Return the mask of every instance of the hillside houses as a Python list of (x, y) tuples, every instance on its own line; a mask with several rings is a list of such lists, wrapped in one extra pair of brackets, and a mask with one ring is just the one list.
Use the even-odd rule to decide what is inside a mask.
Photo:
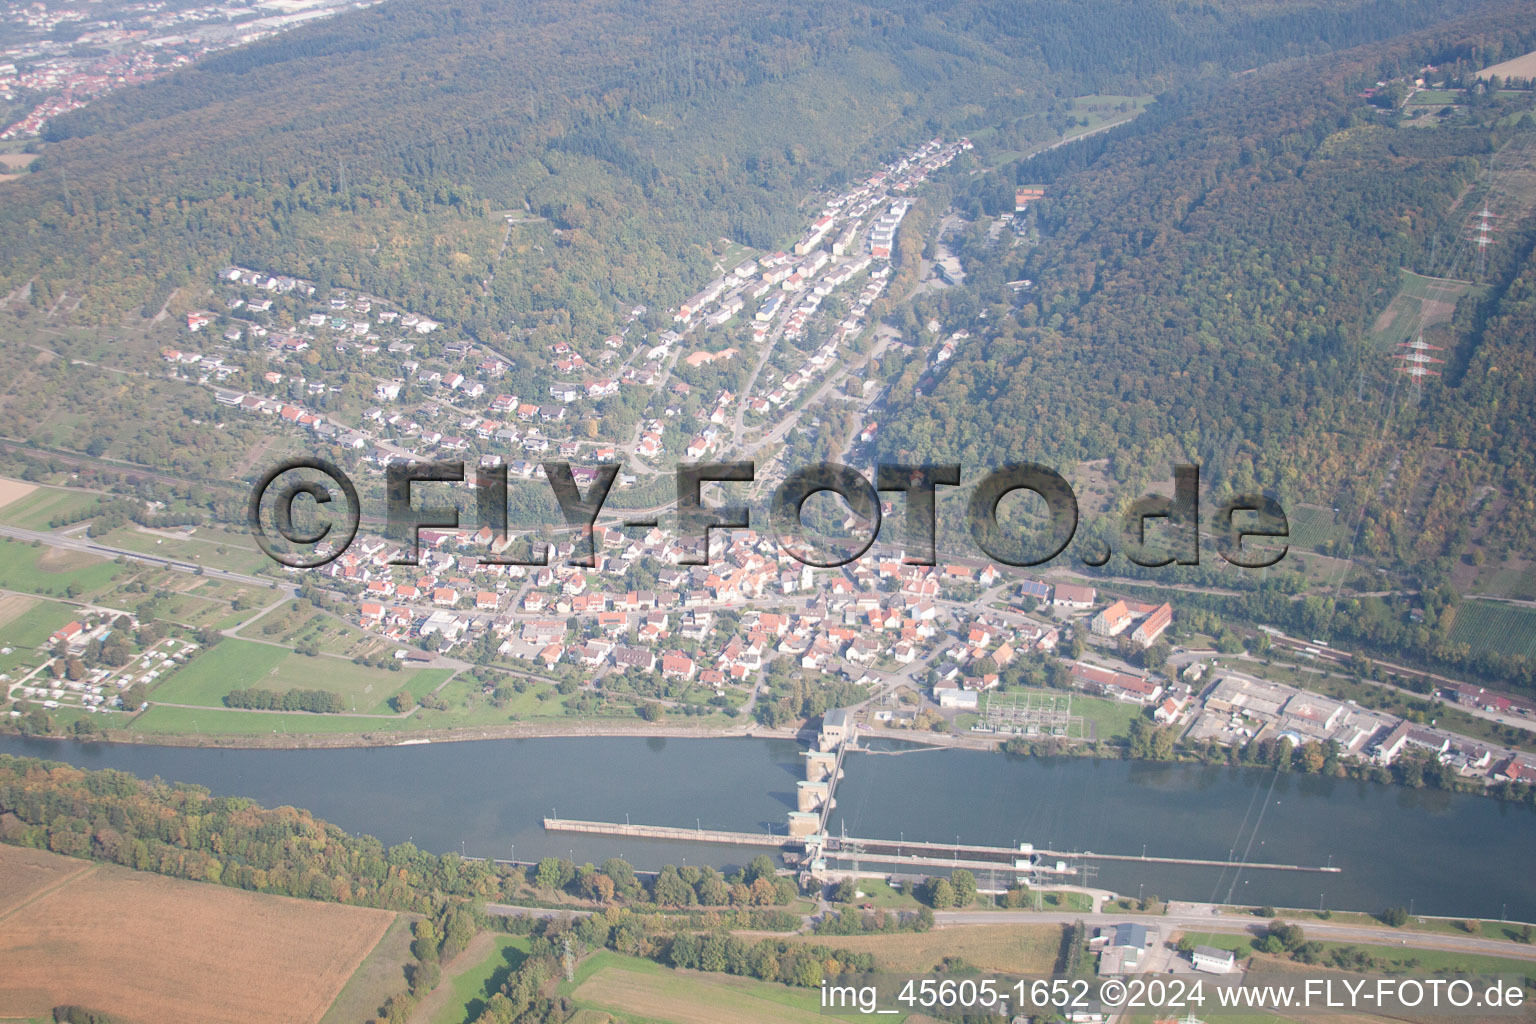
[[(558, 437), (543, 443), (511, 428), (512, 414), (527, 404), (541, 423), (566, 424), (567, 404), (598, 402), (617, 396), (626, 382), (618, 376), (599, 376), (577, 352), (567, 350), (558, 363), (582, 379), (547, 385), (552, 397), (546, 407), (526, 402), (497, 388), (508, 373), (508, 361), (462, 342), (440, 343), (427, 360), (420, 357), (419, 339), (443, 329), (436, 320), (392, 307), (374, 297), (339, 291), (293, 322), (282, 321), (270, 302), (246, 290), (226, 297), (219, 319), (239, 317), (225, 334), (225, 342), (248, 339), (247, 347), (258, 347), (277, 368), (264, 378), (278, 393), (253, 397), (300, 405), (300, 395), (335, 394), (341, 387), (305, 380), (305, 354), (317, 348), (341, 355), (347, 364), (372, 377), (367, 398), (386, 407), (420, 402), (420, 408), (368, 417), (354, 428), (332, 423), (337, 432), (350, 431), (365, 438), (356, 448), (380, 447), (394, 458), (430, 458), (439, 453), (473, 451), (505, 457), (508, 447), (543, 452), (565, 442)], [(177, 376), (219, 386), (241, 371), (238, 360), (188, 346), (165, 350), (163, 357)], [(219, 276), (226, 288), (249, 289), (262, 284), (251, 272), (231, 267)], [(189, 324), (189, 337), (205, 336), (216, 315), (198, 313)], [(445, 414), (459, 415), (458, 430), (431, 429), (427, 424)]]
[[(266, 400), (297, 406), (319, 419), (292, 421), (328, 438), (334, 430), (347, 448), (362, 451), (378, 466), (405, 459), (467, 455), (493, 466), (550, 452), (578, 462), (607, 447), (610, 461), (658, 460), (674, 452), (698, 459), (720, 453), (733, 443), (736, 422), (767, 418), (799, 402), (840, 365), (850, 341), (868, 329), (870, 307), (884, 291), (891, 270), (858, 244), (870, 223), (907, 209), (909, 190), (964, 151), (968, 143), (933, 140), (894, 160), (868, 178), (825, 200), (792, 251), (737, 257), (729, 270), (708, 281), (673, 312), (677, 329), (646, 332), (632, 309), (620, 330), (582, 343), (566, 338), (548, 343), (548, 363), (529, 369), (502, 353), (458, 339), (444, 324), (375, 296), (340, 288), (321, 295), (310, 281), (231, 266), (219, 274), (217, 312), (196, 312), (188, 322), (189, 343), (166, 354), (175, 374), (242, 393), (235, 405), (264, 413)], [(678, 358), (687, 335), (748, 320), (751, 336), (762, 342), (775, 330), (795, 342), (811, 330), (826, 298), (841, 289), (855, 290), (842, 305), (847, 311), (813, 350), (782, 346), (752, 393), (701, 404), (678, 403), (648, 420), (624, 448), (584, 431), (596, 408), (636, 388), (651, 392), (664, 387), (675, 366), (696, 370), (737, 357), (741, 344), (708, 344)], [(385, 414), (353, 424), (335, 422), (316, 411), (340, 408), (328, 397), (342, 390), (338, 384), (310, 382), (317, 352), (351, 370), (347, 388), (366, 387), (362, 398), (383, 407)], [(263, 354), (276, 375), (267, 393), (240, 379), (243, 363), (215, 350), (221, 328), (227, 344)], [(632, 486), (637, 477), (626, 472), (619, 486)], [(536, 434), (521, 424), (541, 423)]]

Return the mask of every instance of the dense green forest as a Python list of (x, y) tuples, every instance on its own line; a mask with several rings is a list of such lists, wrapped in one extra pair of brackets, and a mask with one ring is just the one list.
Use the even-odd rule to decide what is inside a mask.
[[(1433, 273), (1438, 242), (1454, 246), (1465, 212), (1457, 204), (1480, 183), (1493, 155), (1536, 131), (1529, 93), (1489, 98), (1446, 127), (1408, 127), (1361, 100), (1361, 90), (1378, 78), (1425, 62), (1469, 60), (1469, 39), (1499, 38), (1507, 50), (1533, 45), (1529, 30), (1500, 17), (1334, 58), (1175, 87), (1137, 121), (1080, 147), (1050, 152), (964, 186), (955, 201), (977, 219), (949, 243), (969, 267), (966, 285), (923, 296), (910, 316), (909, 330), (930, 319), (973, 336), (939, 374), (916, 362), (893, 369), (892, 410), (879, 444), (887, 457), (989, 466), (1028, 458), (1059, 466), (1102, 458), (1125, 501), (1169, 479), (1174, 462), (1201, 463), (1206, 487), (1274, 491), (1286, 503), (1308, 501), (1338, 508), (1343, 521), (1370, 505), (1357, 550), (1443, 573), (1465, 548), (1467, 520), (1458, 507), (1431, 500), (1423, 518), (1404, 521), (1376, 504), (1399, 439), (1412, 438), (1397, 485), (1401, 497), (1414, 492), (1425, 450), (1441, 444), (1475, 451), (1476, 459), (1457, 462), (1450, 487), (1465, 497), (1477, 485), (1513, 486), (1511, 507), (1490, 531), (1500, 550), (1529, 547), (1530, 423), (1521, 353), (1494, 367), (1491, 347), (1532, 327), (1518, 282), (1463, 305), (1458, 324), (1484, 333), (1472, 371), (1410, 406), (1386, 351), (1370, 339), (1372, 323), (1400, 287), (1402, 267)], [(1014, 184), (1049, 181), (1047, 195), (1028, 212), (1031, 245), (1002, 250), (986, 232), (989, 217), (1010, 208)], [(1529, 255), (1528, 222), (1509, 223), (1505, 259), (1488, 273), (1493, 283), (1513, 278)], [(1032, 282), (1017, 294), (1006, 282)]]
[[(490, 338), (542, 327), (556, 333), (593, 333), (633, 303), (675, 300), (708, 266), (707, 246), (721, 235), (763, 246), (782, 244), (797, 227), (804, 193), (920, 137), (985, 128), (1036, 109), (1055, 96), (1162, 88), (1193, 68), (1233, 68), (1383, 38), (1476, 5), (1404, 0), (1250, 8), (1241, 4), (916, 2), (711, 5), (693, 2), (511, 4), (472, 0), (451, 4), (384, 4), (247, 47), (52, 121), (40, 170), (9, 189), (1, 214), (0, 295), (31, 280), (38, 305), (72, 288), (82, 320), (104, 322), (158, 309), (177, 286), (206, 282), (209, 271), (230, 260), (372, 290)], [(514, 226), (495, 213), (518, 211)]]
[[(1221, 464), (1236, 488), (1262, 483), (1288, 488), (1317, 472), (1315, 453), (1295, 440), (1352, 426), (1336, 404), (1355, 395), (1335, 385), (1355, 377), (1368, 353), (1350, 340), (1395, 290), (1400, 265), (1411, 264), (1455, 197), (1475, 178), (1494, 141), (1487, 132), (1399, 132), (1358, 120), (1349, 93), (1287, 75), (1241, 83), (1199, 83), (1162, 99), (1160, 113), (1039, 204), (1039, 229), (1047, 239), (1014, 271), (1036, 282), (1031, 298), (1001, 315), (981, 343), (965, 347), (931, 394), (918, 396), (919, 365), (892, 392), (910, 398), (887, 441), (893, 451), (931, 457), (941, 442), (946, 456), (984, 465), (1028, 457), (1064, 460), (1135, 456), (1152, 468), (1186, 455)], [(945, 322), (968, 324), (1002, 299), (978, 287), (932, 303)]]

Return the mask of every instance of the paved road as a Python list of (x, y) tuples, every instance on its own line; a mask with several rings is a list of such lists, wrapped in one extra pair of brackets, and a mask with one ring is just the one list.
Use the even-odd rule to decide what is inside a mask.
[(0, 536), (29, 542), (36, 541), (55, 547), (84, 552), (112, 559), (120, 557), (144, 563), (166, 567), (171, 569), (239, 583), (283, 590), (291, 595), (297, 587), (268, 578), (219, 569), (198, 562), (147, 554), (110, 546), (88, 539), (41, 531), (30, 530), (9, 526), (0, 526)]
[[(1264, 930), (1268, 922), (1257, 917), (1193, 912), (1153, 916), (1124, 914), (1015, 911), (940, 911), (935, 913), (935, 923), (941, 926), (1009, 923), (1014, 924), (1069, 924), (1079, 920), (1091, 926), (1122, 922), (1130, 920), (1156, 924), (1165, 932), (1176, 930), (1192, 933), (1257, 934)], [(1536, 947), (1470, 936), (1419, 932), (1349, 923), (1335, 923), (1308, 919), (1295, 921), (1310, 939), (1388, 945), (1410, 948), (1488, 954), (1513, 959), (1536, 961)]]
[(542, 908), (490, 903), (483, 905), (487, 915), (503, 917), (531, 917), (543, 919), (559, 918), (565, 916), (582, 917), (591, 915), (592, 910)]

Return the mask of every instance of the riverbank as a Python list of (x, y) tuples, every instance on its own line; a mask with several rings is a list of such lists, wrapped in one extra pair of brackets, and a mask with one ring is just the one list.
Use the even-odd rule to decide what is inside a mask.
[[(367, 748), (500, 740), (605, 737), (640, 738), (761, 738), (814, 742), (817, 735), (816, 719), (795, 727), (769, 727), (751, 718), (739, 723), (690, 724), (670, 722), (583, 719), (565, 720), (553, 718), (539, 721), (410, 730), (339, 732), (251, 732), (143, 731), (130, 728), (110, 728), (89, 736), (69, 733), (27, 734), (0, 726), (0, 735), (25, 735), (35, 738), (150, 746), (280, 750)], [(899, 729), (862, 731), (861, 741), (884, 740), (927, 747), (978, 750), (1000, 749), (1006, 737), (1000, 735), (939, 733)], [(1081, 756), (1094, 756), (1085, 750)]]
[(738, 726), (711, 727), (649, 723), (637, 720), (634, 724), (580, 722), (571, 724), (546, 722), (380, 733), (288, 733), (252, 734), (146, 733), (123, 729), (109, 730), (93, 738), (67, 735), (37, 735), (35, 739), (94, 742), (139, 746), (280, 750), (371, 748), (518, 739), (594, 738), (598, 737), (714, 739), (737, 738), (777, 739), (803, 741), (814, 737), (814, 730), (767, 727), (754, 722)]

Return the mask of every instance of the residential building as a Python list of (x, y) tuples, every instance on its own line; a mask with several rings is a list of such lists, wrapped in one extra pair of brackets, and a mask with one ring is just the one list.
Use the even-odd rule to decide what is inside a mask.
[(1132, 634), (1132, 640), (1143, 648), (1151, 647), (1171, 625), (1172, 609), (1170, 604), (1164, 602), (1151, 612), (1135, 629)]
[(1095, 635), (1103, 637), (1116, 637), (1131, 624), (1133, 616), (1123, 600), (1116, 600), (1093, 617), (1090, 623), (1090, 628)]
[(1078, 610), (1091, 608), (1096, 601), (1096, 590), (1091, 587), (1069, 584), (1057, 584), (1054, 589), (1052, 604), (1057, 607), (1063, 607)]

